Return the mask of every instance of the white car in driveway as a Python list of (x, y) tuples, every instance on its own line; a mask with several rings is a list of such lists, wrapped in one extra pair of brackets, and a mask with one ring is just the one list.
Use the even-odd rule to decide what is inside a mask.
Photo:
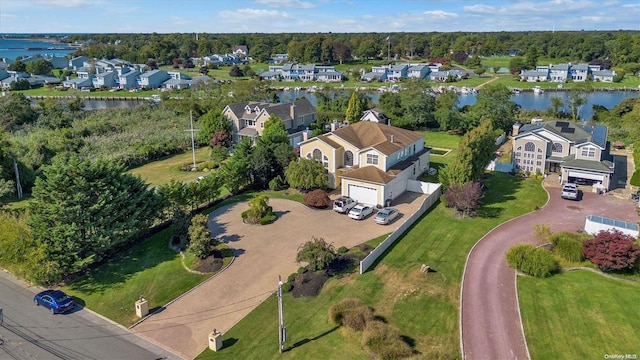
[(351, 209), (348, 214), (349, 217), (356, 220), (361, 220), (372, 214), (374, 210), (373, 207), (366, 205), (358, 204)]
[(374, 220), (377, 224), (386, 225), (388, 224), (397, 218), (400, 214), (398, 210), (394, 208), (387, 208), (380, 210), (376, 215), (374, 219)]

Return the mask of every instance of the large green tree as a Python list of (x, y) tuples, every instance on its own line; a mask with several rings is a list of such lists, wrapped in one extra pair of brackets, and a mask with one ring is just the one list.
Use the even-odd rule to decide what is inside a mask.
[(458, 152), (455, 159), (441, 170), (439, 177), (440, 181), (447, 186), (456, 186), (462, 189), (468, 182), (480, 179), (484, 173), (486, 167), (493, 155), (495, 146), (495, 134), (491, 122), (485, 120), (481, 125), (464, 135), (459, 144)]
[(253, 148), (249, 139), (244, 137), (239, 143), (235, 145), (235, 149), (232, 155), (221, 167), (221, 175), (222, 181), (225, 186), (232, 194), (236, 194), (241, 189), (251, 183), (251, 161)]
[(21, 125), (31, 123), (37, 120), (38, 114), (32, 107), (29, 100), (22, 94), (13, 92), (5, 96), (0, 97), (0, 130), (4, 129), (7, 130), (12, 130)]
[(589, 93), (593, 92), (593, 85), (589, 82), (582, 82), (576, 84), (569, 92), (568, 104), (570, 109), (572, 120), (577, 121), (580, 117), (580, 112), (582, 108), (587, 102), (587, 97)]
[[(44, 168), (42, 177), (37, 180), (32, 194), (33, 198), (29, 205), (30, 217), (28, 221), (36, 240), (46, 245), (46, 252), (49, 258), (58, 263), (61, 271), (60, 276), (83, 270), (93, 263), (102, 259), (114, 246), (131, 240), (146, 230), (158, 216), (163, 205), (162, 199), (153, 192), (143, 180), (125, 172), (125, 168), (120, 164), (101, 159), (93, 160), (82, 160), (75, 156), (56, 158), (52, 165)], [(51, 278), (50, 281), (57, 281), (61, 278)]]
[(505, 85), (499, 84), (488, 84), (478, 92), (476, 104), (473, 105), (467, 115), (467, 131), (478, 125), (485, 119), (491, 121), (494, 129), (500, 129), (506, 131), (510, 130), (515, 120), (515, 116), (519, 107), (511, 98), (512, 93)]
[(231, 135), (231, 124), (222, 114), (220, 109), (216, 107), (203, 115), (199, 118), (197, 123), (199, 128), (199, 131), (197, 135), (197, 138), (200, 143), (209, 143), (214, 133), (221, 131), (225, 132), (227, 135)]
[(362, 95), (355, 91), (351, 94), (346, 111), (345, 118), (349, 124), (353, 124), (359, 121), (362, 116), (364, 109)]
[(314, 159), (306, 159), (302, 158), (290, 163), (285, 171), (286, 180), (289, 185), (295, 188), (306, 190), (316, 189), (319, 188), (323, 189), (327, 187), (327, 173), (322, 164)]
[(43, 75), (50, 74), (53, 68), (52, 63), (44, 59), (38, 59), (40, 60), (28, 62), (25, 66), (25, 70), (30, 74)]
[(333, 245), (328, 243), (322, 238), (312, 237), (312, 240), (305, 243), (299, 247), (296, 259), (297, 262), (308, 262), (308, 268), (312, 271), (322, 270), (329, 266), (336, 257), (336, 253)]

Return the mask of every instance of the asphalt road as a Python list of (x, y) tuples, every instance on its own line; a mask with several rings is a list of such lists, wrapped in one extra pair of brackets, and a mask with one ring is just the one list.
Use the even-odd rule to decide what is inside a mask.
[(125, 328), (104, 319), (78, 306), (67, 314), (52, 315), (46, 308), (34, 306), (33, 296), (41, 289), (30, 287), (14, 278), (10, 275), (0, 270), (0, 305), (3, 309), (3, 321), (0, 327), (0, 360), (28, 360), (33, 359), (44, 360), (71, 359), (94, 360), (128, 360), (179, 359), (176, 356), (142, 339)]
[[(634, 202), (627, 200), (621, 200), (609, 195), (597, 195), (586, 191), (580, 201), (563, 200), (560, 195), (561, 191), (560, 187), (546, 187), (550, 197), (548, 203), (541, 209), (505, 223), (495, 228), (479, 241), (469, 255), (463, 279), (463, 291), (461, 301), (461, 336), (464, 358), (468, 360), (503, 359), (530, 359), (523, 331), (517, 296), (515, 271), (506, 264), (505, 258), (508, 248), (520, 243), (538, 244), (539, 240), (534, 235), (533, 229), (536, 224), (549, 224), (553, 233), (563, 230), (574, 232), (584, 228), (586, 216), (591, 214), (637, 223), (638, 217)], [(584, 192), (589, 187), (582, 187)]]

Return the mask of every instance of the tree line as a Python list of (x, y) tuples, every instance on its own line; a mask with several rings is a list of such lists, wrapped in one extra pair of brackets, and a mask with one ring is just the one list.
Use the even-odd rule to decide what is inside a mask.
[(454, 54), (464, 53), (467, 57), (475, 55), (485, 57), (511, 55), (515, 54), (527, 57), (568, 58), (576, 61), (589, 62), (598, 59), (606, 59), (616, 66), (629, 63), (640, 63), (640, 38), (638, 31), (619, 31), (498, 32), (477, 32), (373, 33), (292, 33), (270, 34), (263, 33), (241, 34), (220, 34), (196, 33), (148, 34), (108, 34), (70, 35), (68, 41), (83, 41), (90, 44), (75, 54), (99, 58), (120, 58), (136, 63), (145, 63), (151, 58), (162, 64), (171, 64), (174, 59), (206, 56), (215, 53), (230, 53), (235, 45), (247, 45), (252, 58), (259, 62), (264, 62), (277, 53), (289, 53), (289, 59), (301, 63), (342, 63), (357, 59), (364, 60), (377, 58), (384, 59), (389, 49), (392, 56), (410, 59), (445, 58), (452, 59)]

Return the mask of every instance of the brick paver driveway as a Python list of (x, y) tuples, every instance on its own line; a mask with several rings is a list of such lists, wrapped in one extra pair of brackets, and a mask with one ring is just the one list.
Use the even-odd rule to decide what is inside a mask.
[[(617, 199), (610, 195), (597, 195), (593, 193), (585, 193), (581, 201), (562, 200), (559, 187), (546, 187), (550, 197), (547, 205), (539, 210), (501, 225), (490, 232), (476, 244), (469, 256), (463, 278), (463, 289), (461, 301), (461, 339), (465, 358), (477, 360), (502, 359), (528, 359), (528, 353), (522, 331), (517, 299), (515, 272), (506, 264), (505, 256), (508, 249), (518, 243), (539, 243), (533, 233), (534, 225), (549, 223), (553, 232), (564, 230), (575, 231), (584, 228), (585, 216), (593, 214), (638, 223), (637, 212), (633, 201)], [(587, 190), (591, 187), (582, 187)]]
[[(208, 346), (208, 334), (215, 328), (219, 331), (225, 332), (277, 289), (278, 274), (285, 278), (299, 267), (295, 260), (298, 247), (313, 236), (321, 237), (338, 247), (343, 246), (351, 247), (393, 231), (403, 220), (402, 218), (388, 226), (376, 225), (371, 217), (359, 222), (329, 210), (312, 210), (297, 202), (270, 198), (270, 204), (279, 218), (275, 223), (264, 226), (242, 224), (241, 212), (249, 208), (246, 202), (230, 205), (219, 209), (210, 215), (210, 227), (214, 235), (221, 237), (228, 245), (236, 250), (237, 258), (228, 269), (204, 283), (135, 327), (133, 331), (163, 346), (184, 358), (193, 358)], [(408, 193), (393, 204), (404, 214), (411, 214), (418, 206), (417, 195)]]

